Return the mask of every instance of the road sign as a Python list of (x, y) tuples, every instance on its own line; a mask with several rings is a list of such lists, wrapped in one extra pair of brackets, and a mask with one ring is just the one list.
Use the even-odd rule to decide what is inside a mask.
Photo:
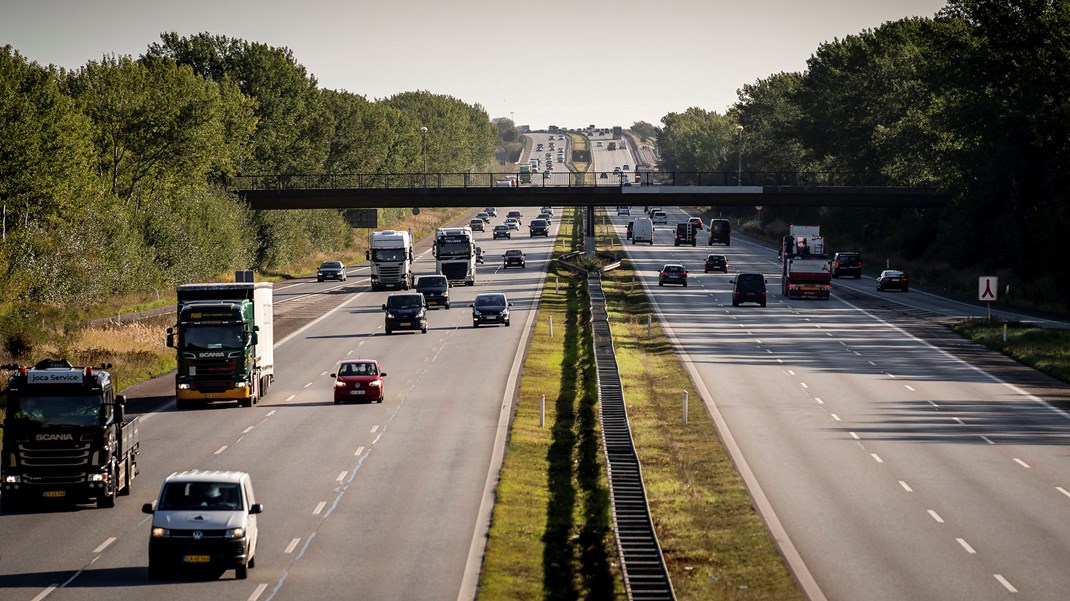
[(978, 289), (979, 297), (979, 301), (992, 302), (997, 300), (998, 292), (998, 277), (992, 276), (983, 276), (979, 278), (979, 285)]
[(366, 228), (373, 229), (377, 227), (377, 209), (344, 209), (343, 215), (347, 223), (354, 228)]

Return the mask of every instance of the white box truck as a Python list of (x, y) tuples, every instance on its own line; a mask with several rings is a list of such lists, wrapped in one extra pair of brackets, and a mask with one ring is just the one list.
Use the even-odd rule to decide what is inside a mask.
[(414, 258), (411, 238), (407, 231), (384, 230), (372, 232), (370, 239), (370, 248), (367, 252), (367, 258), (371, 264), (371, 273), (370, 278), (372, 291), (376, 291), (386, 288), (396, 288), (408, 290), (413, 286), (413, 264)]

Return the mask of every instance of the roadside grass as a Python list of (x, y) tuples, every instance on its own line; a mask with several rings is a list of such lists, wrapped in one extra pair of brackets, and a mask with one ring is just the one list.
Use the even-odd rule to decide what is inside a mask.
[[(654, 311), (638, 282), (631, 288), (635, 274), (629, 260), (623, 259), (621, 268), (606, 273), (603, 279), (619, 370), (621, 375), (632, 433), (641, 463), (652, 516), (678, 599), (704, 600), (741, 599), (795, 600), (804, 599), (761, 519), (752, 507), (751, 499), (730, 457), (722, 446), (717, 430), (667, 336), (654, 318), (647, 336), (647, 319)], [(599, 247), (623, 254), (619, 241), (607, 226), (599, 226)], [(687, 390), (690, 408), (687, 426), (682, 421), (682, 396)]]
[(955, 332), (974, 342), (979, 343), (1010, 357), (1023, 364), (1050, 375), (1064, 382), (1070, 383), (1070, 331), (1032, 327), (1011, 323), (1007, 324), (1007, 342), (1003, 341), (1003, 325), (995, 325), (984, 319), (962, 321), (951, 326)]
[[(582, 227), (573, 224), (574, 211), (564, 211), (531, 342), (523, 367), (521, 388), (497, 489), (497, 496), (477, 593), (480, 599), (624, 599), (610, 516), (610, 503), (598, 425), (596, 377), (591, 347), (586, 279), (557, 268), (556, 259), (582, 238)], [(545, 427), (540, 427), (540, 398), (545, 395)], [(549, 325), (552, 318), (554, 332), (551, 338)]]

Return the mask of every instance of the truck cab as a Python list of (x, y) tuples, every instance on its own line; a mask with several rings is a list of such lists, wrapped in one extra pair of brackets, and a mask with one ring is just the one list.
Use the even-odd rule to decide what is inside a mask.
[(413, 286), (413, 270), (414, 256), (412, 242), (408, 231), (383, 230), (371, 233), (369, 248), (366, 257), (371, 263), (370, 281), (372, 290), (376, 291), (388, 288), (407, 290)]
[(32, 367), (7, 365), (2, 368), (14, 371), (0, 400), (0, 404), (5, 410), (2, 449), (0, 453), (0, 510), (10, 512), (31, 504), (35, 507), (47, 502), (78, 503), (95, 502), (98, 507), (114, 507), (116, 496), (129, 494), (131, 483), (137, 472), (136, 455), (139, 448), (139, 418), (125, 419), (125, 397), (115, 394), (114, 382), (104, 366), (77, 368), (65, 360), (45, 359)]

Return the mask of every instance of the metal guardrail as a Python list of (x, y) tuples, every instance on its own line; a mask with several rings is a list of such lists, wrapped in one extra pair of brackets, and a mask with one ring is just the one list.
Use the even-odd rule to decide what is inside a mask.
[[(803, 187), (880, 187), (929, 188), (929, 182), (894, 181), (882, 175), (827, 172), (680, 172), (643, 170), (618, 173), (589, 171), (585, 173), (572, 172), (562, 169), (531, 174), (530, 183), (523, 187), (619, 187), (623, 185), (705, 186), (780, 186)], [(487, 188), (509, 185), (502, 180), (519, 176), (514, 173), (359, 173), (355, 174), (334, 174), (242, 175), (228, 178), (225, 183), (227, 187), (240, 190), (317, 190), (340, 189)]]
[(606, 459), (610, 487), (614, 528), (627, 598), (634, 601), (659, 600), (675, 600), (675, 595), (650, 514), (639, 461), (635, 451), (624, 401), (623, 391), (615, 355), (600, 272), (588, 274), (588, 287), (596, 364), (603, 448)]

